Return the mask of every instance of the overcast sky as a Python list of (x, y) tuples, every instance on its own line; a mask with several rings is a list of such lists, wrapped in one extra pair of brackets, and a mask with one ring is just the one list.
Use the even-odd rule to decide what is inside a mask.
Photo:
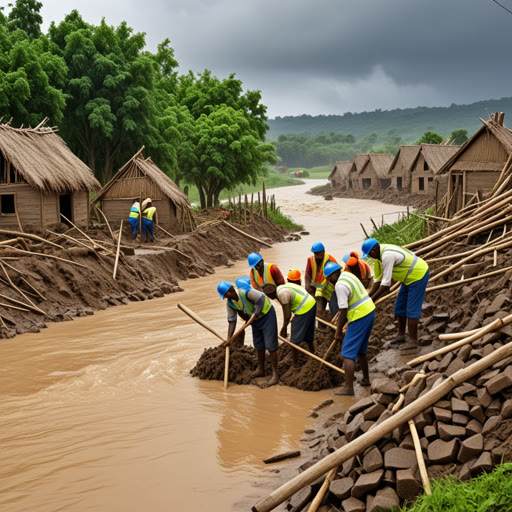
[[(247, 89), (261, 89), (269, 116), (333, 114), (419, 106), (444, 106), (512, 95), (511, 37), (512, 15), (490, 0), (146, 0), (43, 0), (44, 29), (53, 21), (60, 21), (73, 9), (77, 9), (87, 22), (97, 24), (103, 16), (110, 25), (117, 25), (124, 19), (136, 31), (145, 32), (149, 49), (153, 50), (160, 41), (169, 38), (181, 71), (210, 69), (220, 78), (235, 72)], [(499, 1), (512, 10), (512, 0)]]

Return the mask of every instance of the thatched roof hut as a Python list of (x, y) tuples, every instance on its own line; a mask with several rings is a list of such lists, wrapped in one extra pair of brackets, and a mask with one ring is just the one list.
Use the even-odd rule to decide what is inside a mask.
[[(482, 120), (482, 127), (476, 131), (440, 169), (436, 177), (440, 182), (440, 189), (447, 194), (447, 212), (449, 216), (465, 206), (473, 198), (481, 198), (492, 190), (498, 179), (508, 158), (512, 153), (512, 131), (504, 125), (504, 113), (494, 113), (488, 121)], [(446, 184), (442, 183), (444, 177)]]
[(359, 173), (367, 162), (368, 160), (368, 153), (362, 154), (355, 154), (352, 160), (352, 165), (350, 169), (348, 178), (349, 182), (349, 188), (357, 189), (360, 188), (359, 177)]
[(143, 147), (124, 165), (100, 191), (94, 199), (94, 203), (99, 205), (109, 222), (115, 225), (119, 225), (122, 219), (127, 220), (130, 209), (134, 201), (139, 201), (149, 197), (157, 209), (158, 224), (167, 230), (177, 233), (188, 231), (194, 228), (194, 221), (193, 212), (187, 196), (149, 157), (145, 159), (142, 153)]
[(412, 166), (420, 149), (420, 145), (401, 145), (392, 162), (389, 171), (389, 177), (391, 180), (391, 186), (397, 190), (405, 190), (410, 191), (411, 179), (411, 172)]
[(342, 186), (347, 187), (347, 183), (350, 170), (352, 166), (352, 161), (338, 161), (335, 165), (328, 178), (331, 183), (333, 187), (337, 187)]
[(87, 226), (89, 218), (89, 191), (99, 190), (100, 185), (87, 165), (74, 155), (63, 140), (57, 133), (57, 129), (43, 127), (43, 123), (35, 128), (14, 128), (8, 124), (0, 124), (0, 227), (27, 225), (46, 226), (65, 221), (62, 216), (81, 226)]
[(359, 188), (363, 189), (374, 188), (380, 188), (384, 189), (390, 186), (391, 182), (389, 175), (390, 166), (393, 161), (393, 156), (389, 153), (368, 153), (367, 157), (358, 173)]

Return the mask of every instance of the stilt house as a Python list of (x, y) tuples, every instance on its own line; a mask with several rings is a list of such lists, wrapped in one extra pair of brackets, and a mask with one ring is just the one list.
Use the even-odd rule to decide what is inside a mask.
[(379, 188), (384, 189), (390, 186), (391, 182), (391, 178), (389, 176), (389, 170), (394, 157), (390, 154), (378, 153), (368, 153), (366, 161), (358, 173), (359, 189)]
[(494, 113), (488, 121), (482, 120), (482, 127), (473, 134), (442, 167), (437, 177), (441, 179), (446, 176), (446, 197), (448, 202), (446, 215), (451, 216), (466, 205), (473, 198), (482, 198), (492, 190), (498, 179), (508, 159), (512, 153), (512, 131), (504, 125), (504, 113)]
[(349, 188), (348, 183), (348, 179), (351, 167), (352, 167), (352, 161), (340, 161), (342, 162), (337, 162), (330, 174), (328, 179), (333, 187), (338, 187)]
[(409, 192), (411, 187), (411, 172), (412, 166), (420, 149), (420, 145), (401, 145), (391, 164), (389, 172), (389, 177), (391, 180), (391, 186), (398, 191), (405, 191)]
[(426, 194), (435, 197), (435, 185), (434, 179), (442, 167), (460, 148), (460, 146), (448, 145), (424, 144), (420, 144), (420, 149), (416, 156), (411, 169), (411, 192), (418, 194)]
[(37, 128), (14, 128), (7, 124), (0, 124), (0, 224), (2, 228), (13, 227), (21, 228), (27, 225), (45, 227), (61, 222), (66, 222), (63, 216), (80, 226), (87, 226), (89, 221), (89, 192), (100, 189), (100, 185), (87, 165), (74, 155), (63, 140), (57, 133), (57, 128), (44, 127), (42, 122)]
[(123, 218), (127, 222), (131, 206), (134, 202), (150, 198), (157, 211), (157, 221), (163, 228), (176, 234), (192, 230), (194, 226), (193, 212), (187, 196), (150, 158), (144, 158), (142, 154), (142, 148), (124, 165), (100, 191), (94, 199), (94, 204), (99, 205), (111, 224), (118, 226)]

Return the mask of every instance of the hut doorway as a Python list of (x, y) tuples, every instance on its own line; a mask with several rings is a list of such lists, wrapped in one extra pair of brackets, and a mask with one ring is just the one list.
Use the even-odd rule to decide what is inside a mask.
[(65, 219), (61, 217), (61, 215), (65, 216), (65, 217), (73, 222), (72, 213), (71, 194), (63, 194), (59, 196), (59, 214), (60, 222), (68, 224), (70, 223)]

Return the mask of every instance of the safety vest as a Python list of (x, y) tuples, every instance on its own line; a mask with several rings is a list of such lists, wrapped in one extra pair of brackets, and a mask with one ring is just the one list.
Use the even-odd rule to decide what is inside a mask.
[[(239, 300), (235, 302), (228, 298), (228, 304), (234, 309), (241, 311), (245, 311), (247, 314), (251, 315), (255, 312), (255, 307), (253, 303), (249, 299), (247, 296), (247, 292), (250, 290), (244, 290), (240, 288), (237, 289)], [(271, 309), (272, 305), (269, 298), (265, 294), (265, 301), (263, 309), (257, 318), (263, 317)]]
[(317, 264), (314, 255), (309, 258), (311, 264), (312, 274), (312, 278), (311, 285), (316, 288), (323, 288), (326, 282), (325, 275), (324, 277), (323, 270), (325, 265), (330, 259), (329, 254), (325, 252), (323, 260), (321, 266), (317, 270)]
[(257, 285), (259, 290), (261, 290), (265, 284), (272, 284), (277, 285), (273, 278), (271, 274), (271, 268), (272, 264), (264, 263), (263, 276), (260, 276), (256, 268), (252, 268), (250, 272), (253, 272), (253, 278)]
[(132, 218), (139, 218), (140, 208), (139, 202), (135, 202), (132, 206), (130, 212), (129, 217)]
[(338, 283), (342, 283), (350, 288), (351, 293), (349, 298), (348, 305), (347, 320), (349, 323), (364, 317), (375, 310), (375, 305), (360, 280), (355, 276), (349, 272), (342, 272), (338, 281)]
[(143, 213), (147, 218), (148, 220), (152, 220), (153, 217), (156, 212), (156, 207), (149, 207), (151, 208), (146, 208), (143, 212)]
[[(392, 276), (394, 280), (408, 285), (417, 281), (423, 278), (429, 268), (427, 263), (412, 252), (402, 247), (390, 244), (381, 244), (381, 259), (385, 252), (393, 252), (398, 253), (404, 256), (404, 260), (400, 264), (393, 267)], [(382, 262), (376, 259), (374, 268), (376, 278), (381, 277), (383, 273)]]
[(306, 313), (310, 311), (316, 303), (315, 299), (302, 287), (298, 285), (291, 283), (286, 283), (288, 284), (277, 286), (277, 294), (281, 289), (286, 289), (290, 290), (292, 294), (291, 311), (296, 315), (301, 315)]

